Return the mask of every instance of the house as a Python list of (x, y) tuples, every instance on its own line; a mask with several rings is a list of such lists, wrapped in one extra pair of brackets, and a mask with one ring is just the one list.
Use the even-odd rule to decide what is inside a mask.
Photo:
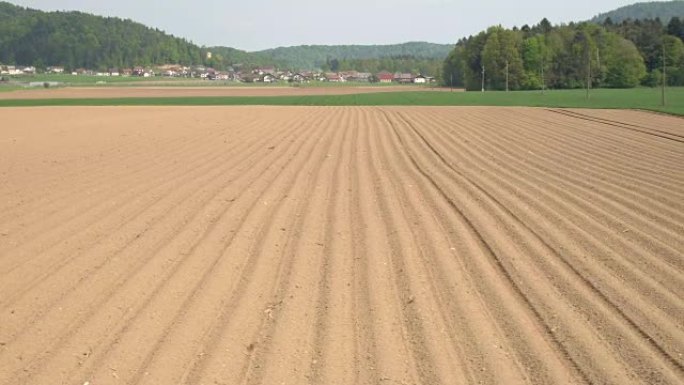
[(344, 82), (346, 81), (344, 77), (340, 74), (336, 73), (326, 73), (325, 76), (325, 81), (332, 82)]
[(272, 66), (267, 66), (269, 67), (263, 67), (257, 68), (252, 72), (261, 76), (262, 76), (266, 74), (272, 74), (276, 73), (276, 68)]
[(60, 74), (64, 73), (64, 67), (52, 66), (51, 67), (47, 67), (47, 72), (53, 74)]
[(127, 77), (132, 76), (133, 74), (133, 70), (134, 69), (128, 68), (121, 70), (121, 75)]
[(260, 77), (260, 81), (264, 82), (265, 83), (272, 83), (277, 82), (277, 78), (275, 75), (268, 73), (264, 74)]
[(133, 76), (145, 77), (145, 78), (149, 77), (153, 77), (156, 75), (155, 74), (152, 70), (143, 68), (144, 67), (137, 66), (133, 68), (132, 73)]
[(167, 64), (158, 67), (159, 71), (161, 71), (162, 76), (171, 77), (181, 77), (188, 76), (190, 72), (190, 68), (188, 67), (172, 64)]
[(414, 83), (419, 84), (423, 84), (427, 83), (427, 79), (425, 76), (418, 74), (413, 80)]
[(348, 79), (349, 81), (362, 82), (369, 82), (371, 78), (372, 74), (371, 73), (357, 72), (353, 78), (352, 79)]
[(394, 79), (394, 75), (388, 72), (381, 72), (377, 74), (378, 81), (381, 83), (392, 83)]
[(0, 67), (0, 70), (1, 74), (8, 75), (20, 75), (24, 74), (23, 69), (23, 67), (18, 68), (18, 67), (12, 65), (8, 65), (6, 66)]
[(342, 72), (341, 75), (345, 80), (345, 81), (362, 82), (367, 82), (371, 79), (371, 75), (370, 73), (366, 73), (354, 71), (345, 71), (347, 72)]
[(230, 80), (230, 78), (229, 74), (224, 72), (214, 71), (215, 72), (207, 73), (206, 75), (206, 79), (219, 81), (219, 80), (223, 81)]
[(352, 81), (357, 77), (358, 73), (357, 71), (345, 71), (339, 73), (340, 76), (349, 81)]
[(258, 82), (260, 80), (259, 79), (258, 75), (250, 73), (237, 73), (236, 75), (236, 79), (241, 82), (250, 83)]
[(413, 75), (410, 73), (395, 73), (394, 77), (394, 81), (398, 83), (404, 84), (413, 83), (413, 79), (414, 79)]
[(36, 68), (32, 66), (26, 66), (21, 69), (21, 73), (26, 74), (35, 74), (36, 72)]
[(302, 73), (295, 73), (290, 79), (291, 82), (298, 82), (296, 83), (308, 82), (310, 79), (310, 77), (305, 75)]

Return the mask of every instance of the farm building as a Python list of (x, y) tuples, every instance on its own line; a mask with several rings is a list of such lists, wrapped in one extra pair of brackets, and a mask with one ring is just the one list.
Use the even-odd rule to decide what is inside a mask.
[(413, 83), (414, 78), (412, 74), (410, 73), (396, 73), (393, 78), (394, 82), (400, 83), (403, 84)]
[(392, 83), (392, 82), (394, 79), (394, 75), (388, 72), (381, 72), (377, 74), (378, 81), (381, 83)]
[(332, 82), (344, 82), (346, 81), (344, 77), (342, 75), (335, 73), (326, 73), (325, 76), (325, 81)]

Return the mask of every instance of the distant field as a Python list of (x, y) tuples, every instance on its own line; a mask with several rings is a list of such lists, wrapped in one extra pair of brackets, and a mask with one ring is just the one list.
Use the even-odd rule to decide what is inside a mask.
[(263, 97), (284, 96), (331, 95), (411, 91), (421, 90), (411, 86), (387, 86), (377, 87), (372, 85), (339, 87), (310, 87), (258, 86), (217, 86), (213, 87), (184, 85), (177, 86), (175, 82), (164, 86), (147, 83), (143, 86), (139, 82), (137, 86), (123, 87), (112, 87), (108, 86), (98, 87), (66, 87), (25, 89), (0, 95), (0, 99), (119, 99), (132, 98), (136, 100), (158, 98), (181, 98), (186, 99), (200, 97)]
[(32, 82), (56, 82), (68, 84), (72, 84), (81, 86), (90, 85), (95, 85), (102, 82), (109, 84), (132, 83), (139, 83), (156, 81), (157, 82), (174, 82), (180, 80), (186, 80), (188, 79), (183, 79), (156, 77), (152, 78), (136, 77), (116, 77), (94, 76), (63, 74), (38, 74), (31, 76), (13, 76), (9, 78), (13, 81), (29, 83)]
[[(87, 76), (83, 75), (57, 74), (38, 74), (31, 76), (16, 76), (10, 77), (13, 82), (27, 83), (34, 82), (55, 82), (62, 83), (67, 86), (76, 86), (80, 87), (91, 86), (114, 86), (118, 87), (147, 85), (160, 86), (184, 86), (223, 87), (227, 86), (234, 87), (282, 87), (307, 88), (330, 87), (357, 87), (362, 86), (366, 87), (370, 86), (377, 87), (393, 87), (397, 84), (389, 83), (347, 82), (341, 83), (329, 82), (293, 83), (284, 82), (272, 83), (240, 83), (233, 81), (213, 81), (194, 78), (172, 78), (159, 76), (147, 78), (134, 76), (124, 77)], [(408, 85), (417, 88), (426, 88), (426, 85)]]
[(5, 100), (0, 100), (0, 107), (21, 106), (73, 106), (166, 105), (174, 106), (185, 105), (290, 105), (313, 106), (352, 106), (356, 105), (375, 106), (504, 106), (558, 107), (577, 108), (638, 109), (657, 111), (680, 115), (684, 115), (684, 87), (667, 89), (667, 107), (660, 106), (660, 89), (642, 88), (624, 90), (606, 89), (592, 90), (589, 101), (584, 90), (560, 90), (548, 91), (543, 95), (538, 91), (496, 92), (471, 92), (425, 91), (375, 92), (343, 94), (264, 96), (211, 96), (135, 97), (115, 97), (104, 99), (97, 99), (90, 97), (63, 99), (58, 98), (25, 100), (7, 99), (9, 95), (4, 95)]

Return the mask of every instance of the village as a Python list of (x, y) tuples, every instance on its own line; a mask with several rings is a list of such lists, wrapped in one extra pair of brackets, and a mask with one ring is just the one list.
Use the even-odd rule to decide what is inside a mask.
[(106, 71), (97, 71), (83, 68), (67, 71), (62, 66), (51, 66), (42, 71), (33, 66), (23, 66), (5, 65), (0, 67), (0, 76), (31, 76), (40, 73), (60, 75), (111, 77), (140, 77), (149, 78), (154, 77), (199, 79), (213, 81), (230, 81), (238, 83), (300, 83), (319, 82), (342, 83), (348, 82), (365, 83), (426, 84), (436, 82), (435, 78), (424, 74), (404, 73), (399, 72), (393, 73), (386, 71), (375, 73), (352, 71), (333, 72), (280, 70), (274, 66), (259, 67), (249, 70), (235, 70), (231, 67), (223, 71), (216, 70), (210, 67), (200, 66), (165, 65), (153, 67), (112, 68)]

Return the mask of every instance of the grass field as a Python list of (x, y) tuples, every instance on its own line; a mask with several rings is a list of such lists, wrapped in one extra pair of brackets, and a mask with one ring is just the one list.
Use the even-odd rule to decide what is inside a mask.
[(35, 74), (37, 75), (25, 76), (13, 76), (9, 78), (13, 81), (25, 83), (36, 82), (56, 82), (81, 86), (95, 85), (103, 82), (108, 84), (129, 83), (142, 83), (154, 81), (166, 81), (173, 82), (180, 79), (156, 77), (151, 78), (137, 77), (115, 77), (95, 76), (63, 74)]
[[(159, 86), (202, 86), (211, 87), (220, 86), (243, 87), (295, 87), (299, 88), (322, 87), (350, 87), (369, 86), (378, 87), (397, 86), (393, 83), (346, 82), (342, 83), (330, 82), (294, 83), (283, 82), (273, 83), (241, 83), (233, 81), (211, 81), (194, 78), (172, 78), (159, 76), (146, 78), (134, 76), (125, 76), (114, 77), (61, 74), (37, 74), (30, 76), (13, 76), (9, 78), (14, 82), (24, 83), (37, 82), (56, 82), (68, 85), (81, 87), (90, 86), (140, 86), (141, 84)], [(429, 86), (423, 85), (408, 85), (420, 89), (425, 89)]]
[(195, 105), (290, 105), (313, 106), (404, 106), (412, 105), (419, 106), (515, 106), (626, 109), (639, 109), (656, 111), (679, 115), (684, 115), (684, 87), (667, 89), (667, 106), (661, 106), (660, 89), (642, 88), (625, 90), (605, 89), (592, 90), (589, 100), (586, 99), (586, 92), (582, 90), (559, 90), (547, 91), (544, 95), (537, 91), (497, 92), (466, 92), (418, 91), (340, 95), (275, 96), (253, 97), (186, 97), (142, 98), (73, 99), (0, 100), (0, 107), (45, 106), (103, 106), (136, 105), (161, 106)]

